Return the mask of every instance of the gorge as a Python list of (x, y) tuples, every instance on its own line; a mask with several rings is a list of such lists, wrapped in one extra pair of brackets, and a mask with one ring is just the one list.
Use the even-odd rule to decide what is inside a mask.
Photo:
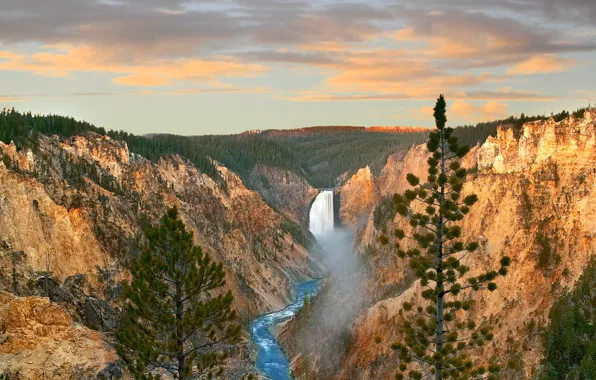
[[(131, 280), (127, 262), (137, 255), (144, 225), (155, 224), (167, 206), (178, 206), (184, 223), (194, 234), (195, 242), (225, 267), (226, 287), (234, 294), (234, 306), (244, 327), (243, 343), (233, 351), (224, 373), (230, 380), (261, 371), (286, 380), (291, 372), (298, 379), (368, 379), (393, 377), (395, 358), (388, 346), (399, 337), (397, 320), (403, 303), (417, 295), (418, 288), (405, 264), (396, 259), (391, 249), (378, 243), (380, 236), (404, 223), (390, 208), (384, 209), (387, 198), (407, 188), (405, 173), (425, 176), (426, 147), (417, 143), (396, 148), (380, 168), (363, 165), (347, 172), (332, 190), (317, 191), (300, 172), (260, 163), (242, 174), (213, 160), (216, 174), (210, 176), (180, 154), (165, 154), (152, 161), (132, 151), (126, 142), (91, 131), (82, 131), (70, 136), (39, 133), (36, 146), (0, 141), (0, 265), (11, 270), (0, 275), (0, 339), (0, 371), (19, 370), (24, 379), (42, 377), (41, 367), (49, 377), (84, 372), (86, 379), (122, 370), (108, 337), (118, 320), (122, 283)], [(512, 257), (511, 275), (498, 287), (502, 294), (482, 296), (474, 316), (495, 326), (495, 343), (485, 348), (486, 356), (513, 363), (502, 378), (534, 378), (541, 368), (544, 348), (542, 337), (549, 324), (549, 311), (554, 302), (575, 286), (596, 247), (594, 216), (596, 149), (596, 111), (588, 109), (581, 115), (522, 123), (520, 127), (504, 125), (474, 147), (462, 162), (475, 173), (463, 191), (477, 193), (480, 200), (463, 227), (467, 235), (482, 240), (480, 253), (467, 264), (483, 268), (492, 255), (503, 252)], [(297, 313), (304, 299), (304, 292), (318, 292), (303, 313)], [(51, 257), (49, 292), (45, 288), (46, 258)], [(282, 320), (274, 335), (268, 329)], [(12, 252), (22, 252), (18, 262)]]
[[(289, 361), (271, 330), (275, 326), (294, 317), (304, 304), (305, 300), (316, 296), (321, 286), (321, 280), (311, 280), (302, 282), (296, 285), (294, 301), (282, 310), (266, 314), (257, 318), (251, 325), (252, 338), (257, 346), (257, 367), (260, 371), (273, 380), (291, 380), (291, 369)], [(311, 206), (309, 213), (309, 229), (319, 243), (326, 241), (334, 232), (334, 219), (333, 190), (324, 190), (319, 192)], [(323, 256), (328, 258), (337, 247), (323, 246)]]

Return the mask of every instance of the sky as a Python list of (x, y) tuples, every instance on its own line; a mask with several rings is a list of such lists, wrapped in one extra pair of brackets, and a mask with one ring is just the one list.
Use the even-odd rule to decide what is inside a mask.
[(0, 0), (0, 107), (13, 107), (21, 111), (68, 115), (110, 129), (123, 130), (137, 134), (166, 132), (187, 135), (237, 133), (253, 129), (296, 128), (315, 125), (390, 125), (433, 126), (431, 109), (438, 94), (443, 93), (448, 101), (448, 118), (451, 125), (469, 124), (520, 114), (545, 114), (596, 104), (596, 0), (419, 0), (415, 1), (263, 0)]

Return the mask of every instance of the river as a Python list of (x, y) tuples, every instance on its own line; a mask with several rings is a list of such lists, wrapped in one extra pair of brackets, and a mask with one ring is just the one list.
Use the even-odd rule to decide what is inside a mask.
[(256, 365), (259, 370), (266, 376), (273, 380), (292, 380), (290, 373), (290, 364), (288, 359), (282, 350), (280, 345), (270, 331), (271, 327), (292, 318), (302, 306), (304, 302), (305, 295), (312, 296), (318, 292), (321, 280), (312, 280), (299, 283), (296, 287), (296, 301), (279, 311), (263, 315), (254, 320), (251, 327), (251, 332), (252, 338), (257, 347), (258, 354)]

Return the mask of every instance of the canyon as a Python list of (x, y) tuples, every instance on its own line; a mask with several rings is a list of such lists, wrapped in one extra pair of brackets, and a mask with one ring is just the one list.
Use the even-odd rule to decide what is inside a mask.
[[(14, 145), (0, 143), (0, 151), (5, 160), (0, 165), (0, 238), (3, 244), (0, 257), (2, 268), (12, 268), (10, 252), (22, 252), (22, 259), (18, 264), (18, 294), (25, 296), (46, 296), (46, 282), (41, 274), (49, 264), (51, 298), (60, 301), (52, 307), (63, 308), (79, 329), (84, 325), (108, 332), (112, 327), (119, 308), (120, 282), (130, 279), (126, 264), (138, 253), (138, 242), (145, 227), (158, 221), (168, 207), (177, 206), (184, 223), (194, 234), (195, 242), (214, 259), (223, 263), (226, 273), (226, 286), (234, 294), (234, 306), (244, 324), (260, 314), (282, 308), (293, 298), (293, 283), (320, 275), (322, 269), (288, 230), (288, 218), (268, 206), (257, 192), (247, 189), (237, 175), (220, 165), (215, 166), (224, 182), (220, 184), (199, 171), (183, 157), (176, 155), (165, 157), (154, 163), (130, 152), (125, 143), (89, 132), (75, 137), (40, 136), (39, 152), (17, 151)], [(72, 376), (78, 371), (98, 373), (113, 362), (85, 361), (65, 354), (54, 359), (43, 369), (36, 361), (16, 360), (24, 356), (43, 356), (44, 344), (9, 346), (15, 350), (2, 349), (0, 370), (17, 370), (26, 378), (40, 378), (42, 374)], [(24, 323), (19, 333), (13, 332), (11, 318), (1, 319), (8, 343), (18, 339), (22, 329), (32, 329), (29, 335), (38, 329), (34, 323)], [(96, 338), (96, 349), (87, 352), (93, 357), (98, 350), (106, 358), (117, 359), (109, 345)], [(19, 301), (2, 305), (2, 310), (10, 316), (18, 310)], [(63, 333), (48, 327), (47, 340), (60, 340)], [(3, 289), (11, 289), (11, 276), (4, 272), (0, 282)], [(22, 317), (29, 321), (36, 315), (27, 313)], [(240, 357), (247, 358), (246, 353), (239, 353)]]
[[(0, 279), (0, 364), (0, 371), (10, 370), (32, 379), (62, 375), (66, 378), (117, 377), (121, 368), (108, 338), (122, 304), (120, 283), (131, 280), (127, 267), (138, 252), (144, 227), (156, 224), (167, 208), (176, 205), (185, 224), (194, 234), (195, 242), (226, 268), (226, 287), (233, 292), (235, 308), (245, 328), (242, 342), (224, 374), (231, 380), (255, 371), (255, 350), (250, 345), (249, 325), (255, 317), (282, 309), (296, 299), (295, 284), (311, 279), (325, 277), (320, 294), (313, 299), (309, 309), (275, 331), (294, 373), (300, 379), (358, 379), (393, 378), (397, 359), (389, 346), (400, 337), (399, 316), (403, 303), (417, 297), (419, 288), (408, 268), (378, 237), (404, 224), (404, 220), (394, 214), (377, 223), (374, 212), (386, 198), (407, 189), (406, 173), (426, 177), (426, 145), (413, 144), (396, 150), (378, 173), (368, 166), (331, 180), (339, 185), (327, 191), (325, 205), (316, 204), (321, 194), (301, 174), (270, 165), (257, 164), (244, 176), (213, 160), (220, 181), (209, 176), (180, 154), (167, 154), (153, 162), (129, 150), (127, 143), (88, 131), (71, 137), (39, 135), (39, 149), (17, 149), (14, 144), (0, 142), (0, 266), (18, 271), (17, 283), (7, 270)], [(465, 262), (477, 271), (489, 267), (496, 257), (508, 254), (512, 259), (509, 276), (499, 280), (497, 292), (482, 294), (472, 312), (475, 318), (494, 325), (495, 339), (476, 359), (481, 362), (491, 358), (511, 364), (502, 378), (532, 378), (539, 368), (544, 349), (540, 332), (548, 323), (548, 313), (554, 301), (572, 287), (593, 256), (596, 241), (596, 109), (587, 109), (582, 118), (572, 117), (557, 122), (552, 119), (527, 123), (520, 129), (502, 125), (494, 135), (472, 148), (462, 163), (473, 172), (463, 191), (480, 197), (462, 226), (465, 239), (480, 239), (482, 249)], [(316, 244), (308, 228), (329, 232), (334, 221), (341, 240), (351, 247), (339, 257), (326, 257), (323, 240)], [(313, 228), (313, 211), (327, 222)], [(321, 313), (332, 316), (333, 330)], [(9, 253), (22, 252), (16, 264)], [(335, 240), (326, 247), (330, 252), (339, 244)], [(50, 278), (42, 276), (49, 266)]]
[[(479, 201), (464, 220), (462, 227), (464, 240), (478, 239), (482, 243), (479, 252), (466, 257), (464, 263), (474, 269), (472, 274), (488, 269), (503, 255), (511, 256), (512, 262), (508, 275), (498, 281), (498, 289), (494, 292), (480, 294), (471, 314), (476, 321), (494, 326), (495, 340), (474, 355), (476, 362), (487, 364), (491, 361), (507, 364), (501, 378), (534, 378), (539, 370), (543, 352), (542, 332), (549, 321), (549, 311), (554, 301), (572, 287), (594, 255), (596, 236), (594, 226), (596, 171), (596, 110), (587, 109), (583, 118), (570, 118), (557, 122), (553, 119), (527, 123), (519, 130), (506, 126), (499, 127), (497, 135), (474, 147), (461, 162), (473, 172), (464, 188), (464, 193), (478, 195)], [(339, 190), (345, 196), (340, 201), (346, 210), (363, 210), (344, 215), (343, 224), (354, 228), (355, 237), (353, 249), (364, 264), (359, 270), (364, 277), (365, 302), (341, 332), (346, 351), (329, 355), (328, 349), (339, 338), (318, 328), (307, 345), (299, 345), (300, 352), (296, 352), (298, 336), (311, 327), (325, 310), (325, 303), (338, 297), (332, 287), (320, 294), (328, 296), (308, 320), (290, 328), (281, 337), (288, 351), (294, 355), (296, 371), (303, 378), (332, 379), (360, 379), (393, 378), (398, 362), (397, 356), (389, 346), (400, 339), (400, 312), (404, 302), (415, 300), (421, 288), (411, 274), (407, 263), (397, 257), (393, 248), (381, 244), (378, 239), (384, 232), (404, 227), (405, 220), (394, 213), (378, 224), (369, 208), (369, 199), (381, 199), (410, 188), (404, 176), (410, 172), (422, 178), (426, 177), (426, 146), (419, 145), (390, 157), (378, 178), (358, 175), (351, 182), (360, 184), (349, 192)], [(365, 219), (364, 224), (355, 221)]]

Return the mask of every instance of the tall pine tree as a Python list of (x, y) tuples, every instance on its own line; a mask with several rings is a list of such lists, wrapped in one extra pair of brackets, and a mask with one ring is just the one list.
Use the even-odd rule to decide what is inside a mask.
[[(394, 229), (393, 234), (400, 241), (406, 238), (413, 240), (414, 244), (403, 244), (398, 241), (395, 245), (399, 257), (408, 259), (411, 268), (423, 287), (421, 304), (404, 303), (403, 341), (392, 346), (397, 351), (400, 361), (396, 379), (450, 379), (495, 378), (500, 369), (497, 365), (491, 365), (487, 368), (474, 366), (466, 352), (470, 349), (482, 345), (493, 338), (489, 328), (477, 325), (474, 321), (464, 318), (473, 303), (473, 293), (485, 289), (493, 292), (496, 288), (495, 278), (506, 275), (510, 260), (507, 256), (500, 259), (500, 268), (496, 271), (489, 271), (476, 276), (469, 276), (470, 268), (462, 263), (463, 259), (479, 247), (476, 241), (465, 242), (461, 239), (462, 231), (458, 224), (477, 201), (477, 195), (470, 194), (462, 198), (462, 190), (468, 172), (459, 162), (469, 151), (468, 147), (459, 145), (452, 128), (446, 127), (446, 103), (442, 94), (437, 100), (434, 112), (436, 127), (429, 135), (427, 147), (429, 151), (427, 182), (422, 185), (416, 175), (408, 174), (407, 179), (412, 188), (393, 197), (393, 205), (399, 214), (406, 218), (412, 228), (408, 235), (403, 229)], [(388, 244), (390, 239), (384, 235), (379, 238), (382, 243)]]
[(225, 283), (222, 265), (215, 263), (197, 246), (193, 245), (193, 234), (186, 231), (184, 224), (179, 218), (177, 208), (170, 208), (162, 219), (159, 227), (146, 229), (147, 246), (131, 269), (133, 280), (125, 289), (127, 302), (123, 312), (121, 325), (115, 333), (117, 351), (131, 373), (136, 379), (158, 379), (166, 372), (180, 380), (204, 376), (210, 378), (220, 372), (217, 368), (227, 356), (217, 349), (220, 344), (237, 342), (240, 326), (233, 323), (235, 312), (231, 309), (233, 297), (230, 292), (222, 294), (221, 288)]

